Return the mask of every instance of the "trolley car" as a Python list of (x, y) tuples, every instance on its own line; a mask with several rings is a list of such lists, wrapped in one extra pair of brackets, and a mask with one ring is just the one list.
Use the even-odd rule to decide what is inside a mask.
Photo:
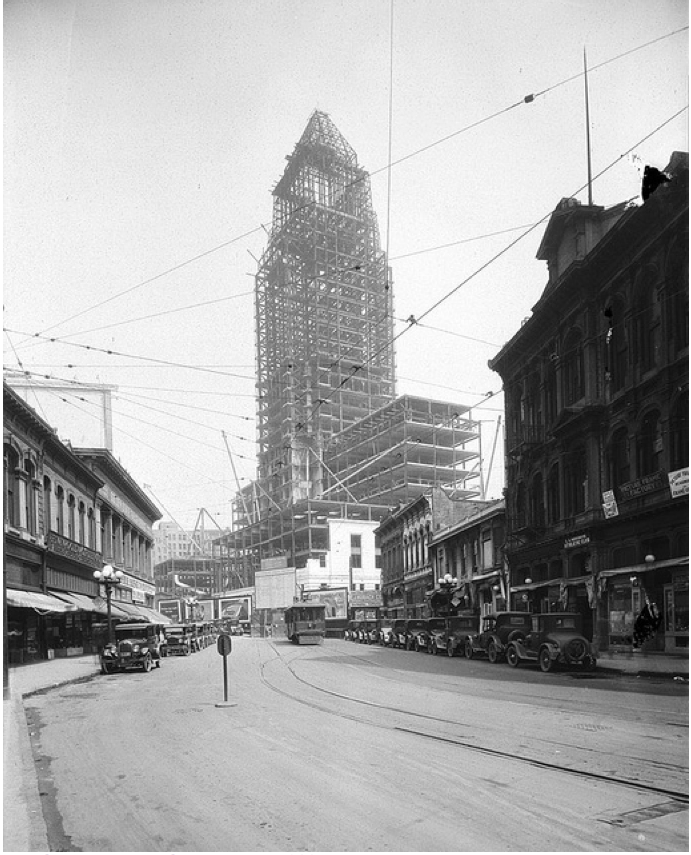
[(322, 644), (325, 634), (325, 605), (321, 603), (310, 603), (302, 602), (286, 609), (284, 615), (286, 635), (294, 644)]

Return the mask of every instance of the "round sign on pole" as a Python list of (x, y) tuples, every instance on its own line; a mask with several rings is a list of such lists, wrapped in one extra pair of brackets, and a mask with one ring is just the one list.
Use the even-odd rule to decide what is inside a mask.
[(226, 656), (231, 653), (232, 647), (231, 636), (225, 633), (219, 635), (217, 642), (217, 648), (220, 655)]

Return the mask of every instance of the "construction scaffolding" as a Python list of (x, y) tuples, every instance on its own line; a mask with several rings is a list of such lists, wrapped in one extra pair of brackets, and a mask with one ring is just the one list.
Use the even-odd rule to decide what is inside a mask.
[(260, 261), (255, 291), (258, 401), (259, 483), (262, 488), (257, 499), (261, 513), (270, 509), (272, 500), (281, 507), (308, 498), (317, 498), (324, 488), (321, 451), (326, 440), (385, 404), (395, 397), (395, 370), (393, 344), (393, 303), (389, 269), (380, 245), (377, 221), (372, 207), (369, 175), (358, 165), (356, 154), (326, 114), (315, 110), (274, 191), (274, 211), (269, 243)]

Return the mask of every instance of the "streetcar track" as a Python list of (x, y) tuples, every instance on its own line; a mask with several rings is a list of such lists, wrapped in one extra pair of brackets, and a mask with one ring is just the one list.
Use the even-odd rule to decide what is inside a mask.
[[(320, 693), (361, 705), (459, 727), (468, 727), (465, 723), (419, 713), (356, 698), (317, 686), (298, 676), (292, 666), (292, 662), (303, 657), (297, 655), (289, 662), (283, 657), (273, 641), (270, 641), (275, 654), (273, 659), (260, 663), (260, 679), (268, 689), (307, 707), (338, 717), (384, 730), (393, 731), (452, 745), (484, 755), (510, 760), (550, 771), (573, 776), (586, 780), (597, 781), (666, 797), (687, 805), (689, 801), (689, 793), (662, 787), (658, 787), (626, 778), (621, 778), (563, 766), (534, 758), (522, 756), (465, 741), (398, 725), (375, 722), (365, 717), (332, 708), (293, 694), (271, 683), (264, 674), (265, 666), (278, 659), (287, 669), (296, 681)], [(663, 766), (667, 768), (686, 772), (686, 767)], [(567, 743), (555, 743), (567, 747)]]

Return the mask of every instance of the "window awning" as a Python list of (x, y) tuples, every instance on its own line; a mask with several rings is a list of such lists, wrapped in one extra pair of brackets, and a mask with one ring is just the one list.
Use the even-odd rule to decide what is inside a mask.
[(144, 614), (141, 608), (130, 603), (118, 601), (117, 603), (112, 603), (113, 606), (117, 606), (118, 609), (125, 613), (126, 616), (135, 618), (139, 620), (144, 620), (150, 623), (150, 619), (148, 615)]
[(168, 625), (173, 623), (169, 618), (153, 609), (147, 607), (139, 606), (138, 608), (140, 612), (145, 613), (150, 621), (154, 623)]
[(50, 594), (73, 605), (80, 611), (99, 612), (103, 611), (96, 606), (93, 599), (87, 596), (71, 592), (58, 591), (54, 591)]
[(46, 594), (7, 588), (6, 597), (8, 606), (23, 608), (32, 608), (39, 612), (49, 612), (58, 613), (73, 612), (77, 610), (75, 605), (53, 596)]

